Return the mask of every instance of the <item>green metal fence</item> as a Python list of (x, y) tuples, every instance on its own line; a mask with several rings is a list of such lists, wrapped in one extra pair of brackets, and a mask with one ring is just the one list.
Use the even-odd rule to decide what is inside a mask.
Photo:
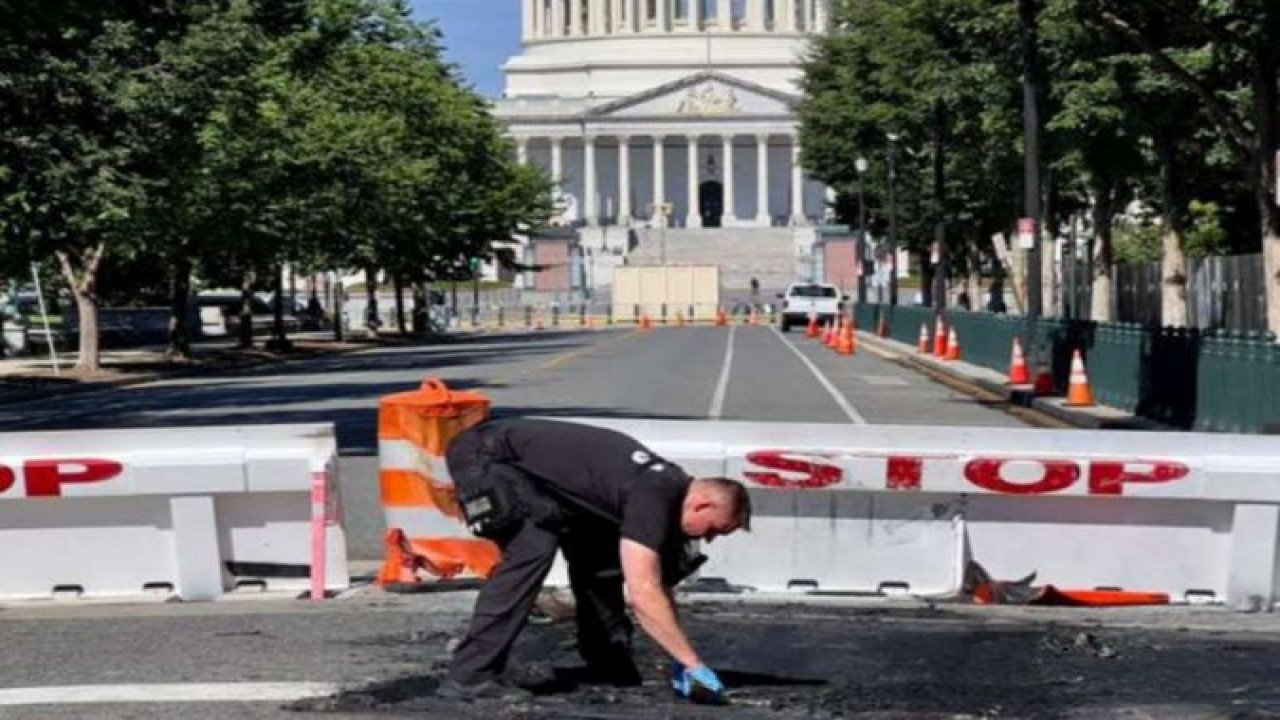
[[(1090, 381), (1099, 402), (1178, 428), (1243, 433), (1280, 432), (1280, 347), (1273, 334), (1248, 331), (1204, 331), (1182, 328), (1162, 328), (1126, 323), (1100, 323), (1052, 318), (1041, 319), (1028, 334), (1024, 318), (979, 312), (948, 311), (948, 320), (957, 330), (965, 361), (1005, 373), (1008, 368), (1013, 337), (1022, 337), (1029, 363), (1044, 362), (1053, 376), (1055, 393), (1063, 394), (1068, 388), (1072, 355), (1078, 349), (1087, 363)], [(881, 316), (888, 318), (892, 339), (915, 346), (923, 323), (933, 335), (934, 319), (932, 308), (867, 304), (856, 308), (860, 328), (874, 330)]]

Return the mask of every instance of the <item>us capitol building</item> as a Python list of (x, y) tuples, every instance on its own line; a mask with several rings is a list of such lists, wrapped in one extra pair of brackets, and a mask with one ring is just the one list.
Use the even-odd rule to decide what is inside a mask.
[(776, 238), (813, 225), (824, 213), (826, 188), (808, 179), (799, 163), (798, 127), (793, 110), (799, 98), (796, 83), (809, 36), (826, 28), (826, 0), (521, 0), (523, 50), (504, 65), (506, 88), (493, 110), (516, 145), (519, 161), (544, 167), (558, 187), (555, 224), (576, 229), (582, 247), (621, 256), (655, 227), (662, 227), (665, 242), (679, 243), (681, 230), (733, 229), (733, 237), (743, 243), (762, 232)]

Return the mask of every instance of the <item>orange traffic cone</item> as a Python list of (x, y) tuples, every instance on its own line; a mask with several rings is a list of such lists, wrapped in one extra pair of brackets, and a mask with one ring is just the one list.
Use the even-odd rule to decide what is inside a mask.
[(652, 322), (650, 318), (647, 313), (641, 315), (639, 329), (643, 331), (648, 331), (652, 329)]
[(929, 343), (928, 323), (922, 323), (919, 336), (918, 345), (918, 352), (922, 355), (928, 355), (930, 342)]
[(1016, 335), (1013, 339), (1010, 369), (1008, 375), (1008, 384), (1015, 385), (1029, 384), (1031, 381), (1030, 373), (1025, 360), (1020, 340)]
[(823, 326), (823, 330), (821, 335), (820, 340), (823, 345), (830, 345), (833, 331), (831, 321), (827, 321)]
[(950, 361), (957, 361), (961, 360), (961, 349), (957, 334), (953, 326), (949, 328), (949, 332), (945, 360)]
[(854, 338), (854, 328), (852, 322), (844, 322), (836, 348), (837, 353), (843, 355), (852, 355), (856, 354), (856, 342)]
[(945, 358), (947, 350), (947, 342), (948, 338), (946, 326), (941, 316), (939, 316), (936, 322), (936, 326), (934, 338), (934, 355), (939, 358)]
[(807, 338), (815, 338), (819, 336), (820, 332), (818, 325), (816, 314), (811, 313), (809, 316), (808, 322), (805, 333)]
[(754, 326), (759, 325), (759, 313), (758, 308), (752, 307), (748, 317), (748, 321), (750, 325)]
[(1076, 349), (1073, 354), (1070, 378), (1066, 403), (1067, 406), (1082, 407), (1089, 407), (1095, 405), (1094, 395), (1090, 385), (1080, 351)]
[(728, 324), (727, 316), (723, 308), (718, 307), (716, 312), (715, 326), (724, 326)]

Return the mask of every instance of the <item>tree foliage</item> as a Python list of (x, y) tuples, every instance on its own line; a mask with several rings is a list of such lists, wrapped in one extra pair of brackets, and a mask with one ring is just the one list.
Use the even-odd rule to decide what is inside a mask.
[[(1037, 4), (1040, 48), (1049, 82), (1044, 103), (1048, 134), (1044, 195), (1049, 229), (1062, 228), (1072, 214), (1089, 217), (1095, 273), (1095, 319), (1107, 319), (1113, 227), (1125, 227), (1127, 257), (1141, 257), (1143, 244), (1128, 242), (1143, 220), (1125, 215), (1134, 206), (1155, 210), (1165, 272), (1167, 322), (1185, 323), (1185, 256), (1211, 252), (1264, 252), (1270, 325), (1280, 329), (1280, 211), (1272, 194), (1276, 182), (1272, 155), (1280, 138), (1277, 77), (1280, 72), (1280, 5), (1262, 0), (1045, 0)], [(851, 187), (856, 155), (877, 153), (888, 133), (902, 134), (917, 149), (936, 154), (939, 143), (928, 141), (930, 109), (946, 108), (950, 151), (945, 164), (947, 202), (925, 201), (932, 189), (922, 177), (903, 177), (906, 203), (934, 207), (962, 236), (969, 227), (978, 243), (990, 231), (1011, 226), (1021, 185), (1021, 99), (1015, 89), (1024, 67), (1017, 51), (1017, 19), (1014, 1), (946, 0), (842, 0), (835, 3), (833, 33), (817, 41), (805, 69), (801, 121), (808, 168), (844, 193)], [(908, 224), (905, 241), (920, 250), (928, 238), (926, 229)], [(949, 273), (965, 270), (958, 257), (950, 257)]]
[(412, 19), (402, 0), (194, 0), (182, 4), (151, 0), (125, 4), (0, 0), (0, 13), (19, 20), (0, 28), (0, 262), (6, 275), (19, 275), (26, 262), (57, 262), (82, 314), (80, 368), (96, 369), (97, 351), (93, 320), (105, 286), (117, 300), (129, 281), (103, 272), (150, 272), (148, 286), (166, 285), (173, 304), (172, 354), (187, 355), (185, 320), (193, 277), (207, 284), (242, 286), (248, 292), (266, 287), (285, 264), (302, 269), (380, 269), (411, 280), (428, 277), (462, 258), (491, 256), (493, 243), (548, 216), (548, 186), (543, 176), (517, 165), (486, 105), (442, 58), (437, 29)]

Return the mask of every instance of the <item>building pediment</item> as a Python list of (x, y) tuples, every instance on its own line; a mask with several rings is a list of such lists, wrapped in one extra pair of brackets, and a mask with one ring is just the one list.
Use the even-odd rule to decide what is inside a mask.
[(792, 115), (798, 97), (780, 92), (720, 73), (708, 71), (696, 74), (635, 95), (610, 102), (589, 111), (588, 117), (592, 119), (619, 118), (665, 118), (778, 117)]

